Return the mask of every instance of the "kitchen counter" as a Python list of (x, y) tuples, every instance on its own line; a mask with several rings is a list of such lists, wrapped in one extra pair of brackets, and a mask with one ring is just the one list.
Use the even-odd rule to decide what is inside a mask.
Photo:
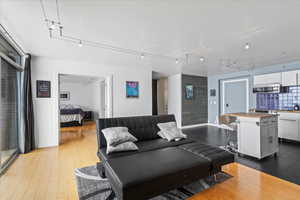
[(294, 113), (300, 113), (299, 109), (298, 111), (292, 110), (271, 110), (270, 112), (272, 113), (277, 112), (281, 112)]
[(277, 114), (260, 113), (251, 112), (247, 113), (246, 112), (244, 113), (230, 113), (224, 114), (224, 116), (239, 117), (257, 118), (264, 118), (273, 117)]

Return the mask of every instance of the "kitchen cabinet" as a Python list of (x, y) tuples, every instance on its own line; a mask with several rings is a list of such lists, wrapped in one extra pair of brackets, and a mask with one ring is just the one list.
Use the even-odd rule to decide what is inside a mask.
[(300, 141), (299, 125), (300, 121), (300, 113), (294, 113), (282, 112), (278, 112), (279, 116), (278, 130), (278, 134), (279, 138), (282, 138), (291, 140)]
[(277, 84), (281, 84), (282, 80), (281, 79), (282, 73), (270, 73), (272, 74), (268, 74), (258, 75), (254, 76), (254, 84), (255, 86), (266, 85)]
[(278, 119), (276, 115), (274, 116), (266, 117), (260, 118), (262, 117), (253, 118), (255, 117), (238, 117), (238, 152), (242, 154), (248, 155), (260, 159), (269, 156), (278, 152)]
[(298, 71), (288, 71), (282, 72), (282, 85), (285, 86), (293, 86), (298, 85), (300, 76), (299, 78), (300, 71), (296, 70)]

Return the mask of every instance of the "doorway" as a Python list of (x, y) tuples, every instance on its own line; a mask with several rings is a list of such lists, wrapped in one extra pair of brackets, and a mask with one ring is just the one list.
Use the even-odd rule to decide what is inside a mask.
[(60, 139), (59, 143), (61, 144), (72, 141), (76, 140), (81, 139), (87, 134), (96, 134), (96, 127), (95, 123), (98, 118), (103, 118), (107, 116), (106, 107), (107, 109), (107, 98), (106, 79), (103, 77), (97, 77), (77, 75), (67, 74), (59, 74), (59, 111)]
[(168, 79), (165, 77), (161, 77), (152, 80), (152, 94), (153, 92), (152, 99), (152, 114), (155, 115), (161, 115), (168, 114)]
[(224, 80), (220, 82), (221, 84), (221, 96), (220, 94), (221, 100), (221, 112), (222, 114), (231, 113), (244, 112), (248, 112), (249, 108), (249, 83), (248, 78), (244, 78), (242, 79), (238, 79)]

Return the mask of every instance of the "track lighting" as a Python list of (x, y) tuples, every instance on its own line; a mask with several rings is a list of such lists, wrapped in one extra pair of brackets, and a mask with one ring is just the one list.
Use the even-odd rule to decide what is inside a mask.
[(244, 47), (246, 50), (250, 49), (250, 44), (248, 43), (246, 43)]
[(144, 60), (145, 56), (142, 52), (141, 57), (142, 60), (143, 58)]
[(63, 28), (64, 27), (60, 25), (59, 28), (60, 36), (63, 36), (62, 30)]
[(175, 62), (177, 65), (179, 62), (179, 60), (177, 58)]
[(50, 29), (54, 30), (55, 28), (56, 30), (56, 26), (54, 21), (52, 21), (50, 27)]
[(83, 46), (82, 41), (80, 39), (78, 46), (81, 47)]
[(204, 62), (205, 60), (205, 58), (204, 57), (200, 57), (199, 61), (200, 59), (200, 62)]

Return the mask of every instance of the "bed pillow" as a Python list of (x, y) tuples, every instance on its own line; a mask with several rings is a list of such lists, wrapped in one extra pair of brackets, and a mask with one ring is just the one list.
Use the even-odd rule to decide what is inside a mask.
[(137, 145), (130, 141), (126, 142), (119, 144), (115, 146), (109, 145), (108, 144), (106, 153), (109, 154), (116, 152), (130, 151), (134, 151), (138, 150), (138, 149)]
[(176, 122), (169, 122), (165, 123), (160, 123), (156, 125), (159, 127), (163, 134), (165, 138), (169, 141), (174, 141), (172, 140), (178, 141), (182, 139), (188, 138), (187, 137), (187, 135), (183, 134), (181, 130), (177, 128)]
[(110, 127), (112, 128), (107, 128), (102, 130), (102, 132), (106, 140), (107, 144), (107, 146), (115, 146), (122, 143), (130, 141), (132, 142), (136, 142), (137, 140), (137, 138), (136, 138), (128, 132), (128, 128), (126, 127)]

